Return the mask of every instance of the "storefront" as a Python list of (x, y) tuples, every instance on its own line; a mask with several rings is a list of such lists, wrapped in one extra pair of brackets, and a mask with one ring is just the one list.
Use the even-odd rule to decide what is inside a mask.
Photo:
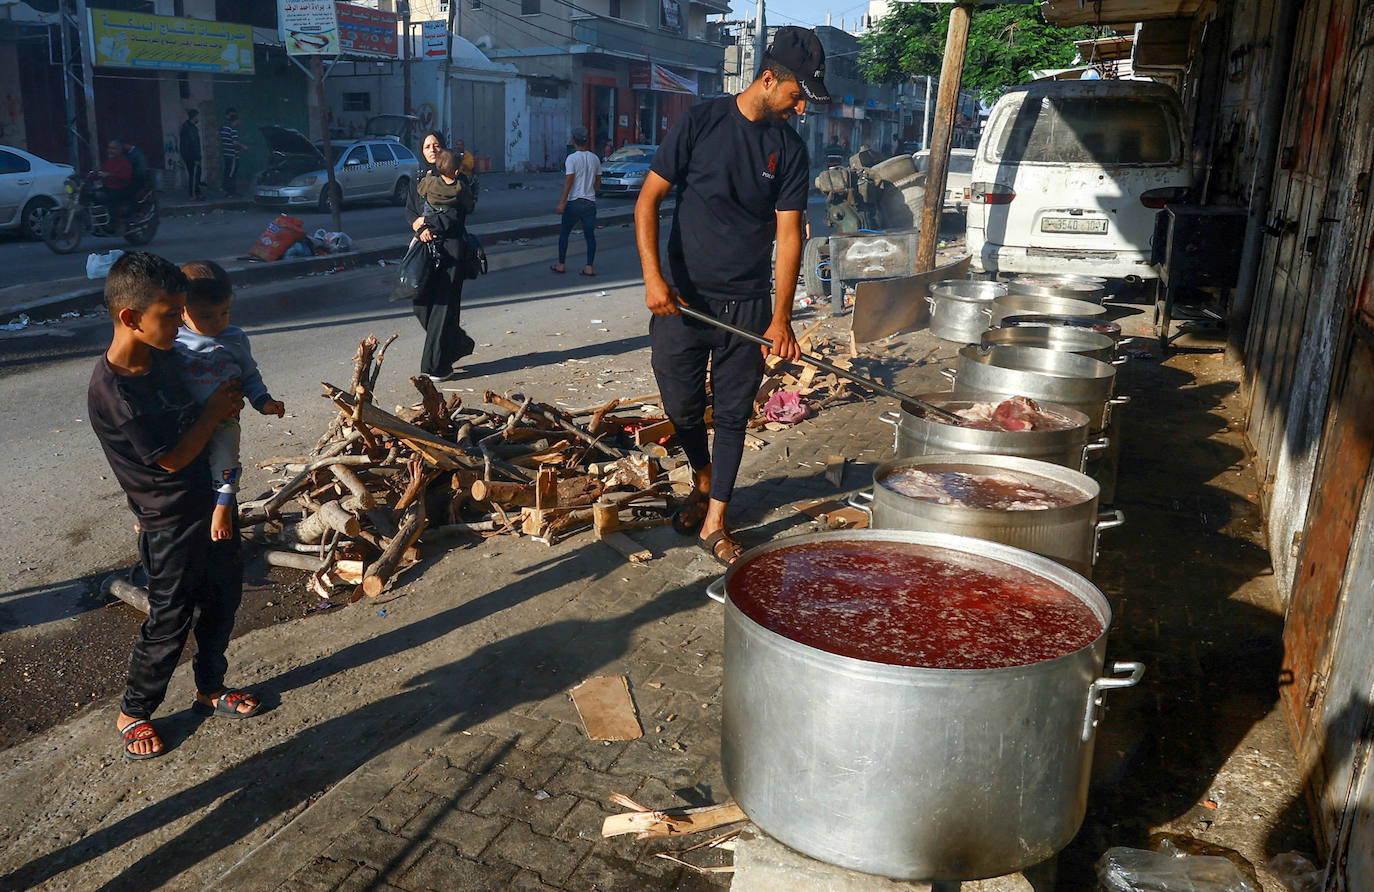
[(699, 93), (698, 76), (696, 72), (688, 72), (649, 62), (630, 64), (630, 89), (632, 96), (624, 142), (657, 145), (680, 116), (696, 103)]

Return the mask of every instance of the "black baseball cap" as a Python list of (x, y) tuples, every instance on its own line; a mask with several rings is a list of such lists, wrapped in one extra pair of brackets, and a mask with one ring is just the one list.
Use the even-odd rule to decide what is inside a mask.
[(794, 72), (797, 76), (798, 82), (807, 100), (816, 103), (828, 103), (832, 100), (823, 80), (825, 72), (825, 52), (814, 30), (793, 26), (778, 28), (772, 43), (765, 55), (765, 59), (772, 59)]

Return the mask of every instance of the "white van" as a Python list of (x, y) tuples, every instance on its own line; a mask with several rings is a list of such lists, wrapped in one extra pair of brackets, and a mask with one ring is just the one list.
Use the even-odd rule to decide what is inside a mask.
[(1185, 200), (1191, 184), (1191, 170), (1186, 155), (1180, 100), (1170, 87), (1147, 81), (1094, 80), (1042, 82), (1013, 88), (996, 102), (982, 135), (973, 164), (966, 238), (974, 269), (990, 274), (1069, 273), (1133, 280), (1158, 277), (1149, 260), (1156, 213), (1168, 203)]

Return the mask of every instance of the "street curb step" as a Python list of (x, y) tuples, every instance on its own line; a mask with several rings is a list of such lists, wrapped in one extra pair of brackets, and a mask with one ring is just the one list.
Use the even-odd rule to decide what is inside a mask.
[[(338, 254), (266, 262), (245, 260), (241, 255), (215, 258), (228, 272), (237, 286), (269, 283), (322, 272), (358, 269), (386, 260), (400, 260), (407, 245), (394, 235), (356, 241), (354, 250)], [(103, 280), (69, 278), (43, 283), (28, 283), (0, 289), (0, 322), (7, 322), (23, 313), (40, 320), (55, 318), (66, 312), (82, 312), (99, 308), (103, 301)], [(560, 218), (555, 215), (535, 217), (473, 225), (470, 230), (490, 246), (498, 241), (546, 236), (560, 232)], [(598, 223), (607, 226), (633, 222), (634, 206), (598, 211)], [(156, 252), (155, 242), (149, 249)]]

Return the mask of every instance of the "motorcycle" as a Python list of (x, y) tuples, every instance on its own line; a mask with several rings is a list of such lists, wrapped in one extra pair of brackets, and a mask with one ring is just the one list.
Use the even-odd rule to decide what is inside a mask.
[(44, 218), (42, 236), (48, 247), (57, 254), (70, 254), (78, 249), (85, 234), (95, 237), (122, 237), (131, 245), (145, 245), (153, 239), (159, 224), (159, 218), (156, 191), (151, 184), (143, 185), (132, 195), (130, 204), (126, 211), (119, 213), (107, 203), (108, 197), (102, 187), (102, 180), (99, 170), (82, 175), (69, 175), (64, 184), (66, 196), (62, 204), (50, 211)]

